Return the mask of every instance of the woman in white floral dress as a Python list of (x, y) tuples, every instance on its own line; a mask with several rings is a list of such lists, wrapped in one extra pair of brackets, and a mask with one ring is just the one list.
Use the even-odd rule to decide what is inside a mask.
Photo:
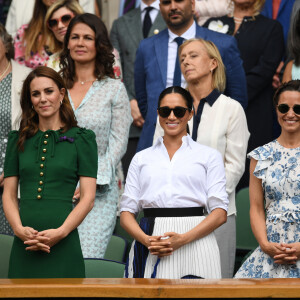
[(235, 275), (236, 278), (300, 278), (300, 159), (300, 80), (295, 80), (284, 84), (277, 91), (274, 98), (278, 119), (282, 132), (278, 139), (255, 149), (247, 156), (251, 158), (250, 167), (250, 219), (253, 232), (260, 246), (251, 255), (244, 263)]
[[(78, 228), (83, 255), (86, 258), (103, 258), (115, 225), (118, 200), (118, 186), (115, 178), (116, 167), (126, 150), (131, 119), (129, 100), (123, 83), (115, 78), (113, 66), (114, 58), (105, 25), (97, 16), (85, 13), (74, 17), (71, 21), (65, 36), (65, 44), (59, 59), (62, 67), (62, 74), (67, 84), (70, 101), (73, 107), (79, 126), (95, 131), (98, 148), (98, 164), (97, 187), (94, 209), (88, 214), (85, 220)], [(76, 201), (80, 196), (77, 190), (74, 195)]]

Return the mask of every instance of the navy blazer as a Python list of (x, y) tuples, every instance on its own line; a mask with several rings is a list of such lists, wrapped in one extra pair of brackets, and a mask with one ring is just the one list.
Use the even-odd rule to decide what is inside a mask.
[[(283, 27), (284, 39), (286, 44), (290, 23), (290, 18), (295, 0), (281, 0), (280, 6), (279, 7), (278, 14), (276, 19), (280, 22)], [(271, 0), (266, 0), (263, 10), (262, 9), (261, 14), (267, 17), (272, 19), (273, 13), (273, 1)]]
[[(161, 92), (166, 88), (167, 72), (168, 42), (169, 41), (168, 28), (158, 34), (152, 37), (142, 40), (136, 53), (135, 68), (135, 86), (136, 96), (141, 113), (145, 120), (137, 149), (139, 151), (152, 146), (153, 137), (155, 129), (157, 117), (157, 108), (158, 98)], [(245, 109), (247, 105), (247, 91), (245, 74), (236, 41), (233, 37), (224, 34), (218, 33), (196, 25), (196, 37), (214, 42), (218, 48), (222, 57), (226, 70), (226, 89), (224, 94), (240, 102)]]

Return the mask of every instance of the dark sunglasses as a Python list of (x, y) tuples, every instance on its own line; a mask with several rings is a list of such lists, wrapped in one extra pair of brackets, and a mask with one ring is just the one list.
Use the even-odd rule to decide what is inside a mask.
[[(290, 107), (286, 104), (281, 104), (277, 105), (278, 110), (280, 113), (285, 114), (290, 110)], [(300, 106), (299, 104), (295, 104), (292, 108), (295, 114), (300, 115)]]
[(163, 106), (165, 107), (159, 107), (158, 109), (158, 113), (162, 118), (166, 118), (171, 114), (172, 110), (176, 118), (181, 118), (185, 116), (186, 111), (191, 111), (191, 109), (179, 106), (174, 107), (176, 108), (171, 108), (167, 106)]
[(56, 19), (52, 19), (48, 20), (48, 26), (50, 29), (54, 29), (58, 27), (59, 22), (61, 22), (65, 25), (68, 25), (71, 20), (74, 16), (73, 14), (66, 14), (62, 16), (61, 17)]

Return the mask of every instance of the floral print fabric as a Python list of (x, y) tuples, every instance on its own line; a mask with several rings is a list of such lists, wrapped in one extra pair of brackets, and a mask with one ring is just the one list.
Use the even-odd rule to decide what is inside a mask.
[(98, 164), (97, 189), (94, 207), (89, 213), (78, 228), (81, 245), (84, 258), (103, 258), (115, 224), (119, 194), (116, 177), (116, 168), (126, 150), (130, 125), (132, 121), (131, 117), (129, 100), (124, 85), (121, 81), (116, 79), (107, 78), (100, 81), (95, 81), (76, 110), (71, 100), (71, 104), (75, 112), (78, 125), (94, 131), (98, 148)]
[[(277, 139), (261, 147), (259, 147), (248, 154), (248, 157), (253, 158), (258, 161), (254, 173), (256, 177), (262, 179), (262, 184), (265, 196), (267, 237), (270, 242), (278, 243), (282, 242), (289, 243), (300, 242), (300, 147), (292, 149), (285, 148), (278, 143)], [(236, 274), (236, 278), (300, 278), (300, 261), (298, 260), (296, 265), (285, 265), (275, 264), (273, 258), (266, 254), (258, 247), (248, 259), (244, 263)]]
[(28, 28), (28, 24), (23, 24), (18, 30), (14, 39), (14, 43), (15, 55), (14, 59), (20, 64), (28, 67), (33, 69), (39, 66), (43, 66), (48, 59), (50, 57), (44, 49), (41, 52), (41, 54), (38, 52), (35, 53), (31, 52), (31, 57), (27, 60), (26, 61), (25, 56), (26, 40), (23, 44), (23, 39), (25, 34), (25, 30)]

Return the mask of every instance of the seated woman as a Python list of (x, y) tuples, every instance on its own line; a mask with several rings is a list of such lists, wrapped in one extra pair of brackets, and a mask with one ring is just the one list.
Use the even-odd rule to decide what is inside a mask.
[(300, 80), (284, 83), (277, 91), (274, 97), (274, 103), (276, 108), (278, 120), (282, 131), (279, 138), (252, 151), (248, 156), (251, 160), (250, 165), (250, 218), (252, 230), (258, 242), (259, 246), (243, 264), (236, 274), (235, 278), (300, 278), (300, 245), (299, 238), (300, 208), (300, 186), (299, 181), (300, 157)]
[[(160, 95), (158, 105), (159, 122), (164, 131), (164, 136), (159, 138), (153, 146), (136, 154), (130, 165), (126, 181), (125, 190), (120, 205), (121, 217), (121, 224), (128, 233), (133, 236), (135, 240), (130, 251), (128, 264), (126, 268), (126, 277), (143, 278), (221, 278), (221, 273), (219, 249), (213, 231), (222, 224), (226, 222), (226, 215), (228, 199), (225, 187), (225, 173), (221, 155), (215, 149), (195, 143), (187, 133), (187, 123), (192, 117), (193, 100), (189, 92), (180, 87), (175, 86), (165, 89)], [(145, 211), (139, 227), (134, 217), (140, 210)], [(208, 211), (208, 216), (204, 217), (204, 211)]]
[[(191, 39), (182, 44), (179, 50), (179, 57), (181, 64), (181, 70), (193, 99), (194, 114), (192, 119), (188, 122), (189, 130), (193, 139), (201, 144), (214, 148), (219, 151), (222, 155), (224, 163), (226, 176), (226, 189), (229, 200), (227, 220), (226, 224), (219, 227), (215, 232), (220, 251), (221, 256), (222, 278), (232, 278), (234, 269), (236, 241), (236, 220), (235, 189), (244, 171), (247, 145), (249, 136), (246, 117), (243, 108), (237, 101), (222, 94), (225, 89), (226, 81), (224, 66), (219, 51), (212, 42), (199, 39)], [(155, 137), (163, 135), (162, 128), (157, 124)]]
[[(5, 214), (14, 232), (15, 236), (10, 256), (9, 271), (9, 278), (43, 278), (72, 277), (76, 278), (85, 277), (84, 263), (77, 228), (92, 208), (95, 195), (97, 171), (97, 147), (94, 133), (90, 130), (78, 128), (74, 114), (68, 98), (66, 88), (61, 77), (52, 69), (45, 67), (39, 67), (30, 73), (24, 82), (21, 97), (22, 117), (19, 131), (12, 131), (9, 135), (4, 168), (4, 182), (3, 205)], [(79, 178), (81, 198), (76, 207), (72, 210), (72, 198)], [(20, 183), (20, 211), (18, 199), (18, 183)]]

